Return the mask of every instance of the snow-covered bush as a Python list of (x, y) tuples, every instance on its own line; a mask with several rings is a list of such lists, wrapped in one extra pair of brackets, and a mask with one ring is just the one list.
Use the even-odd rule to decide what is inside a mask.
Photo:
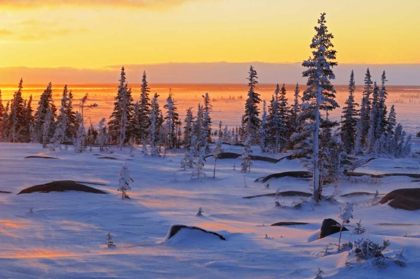
[(245, 173), (250, 171), (252, 164), (251, 157), (250, 159), (250, 154), (252, 154), (252, 152), (250, 144), (250, 138), (248, 137), (249, 138), (245, 141), (243, 150), (241, 156), (238, 158), (242, 160), (241, 164), (242, 168), (241, 167), (241, 172)]
[(213, 153), (212, 155), (214, 159), (214, 165), (213, 178), (215, 178), (216, 169), (216, 165), (217, 161), (221, 155), (221, 154), (224, 150), (222, 146), (222, 140), (220, 137), (218, 141), (217, 141), (213, 151)]
[(129, 198), (129, 197), (126, 192), (131, 189), (130, 184), (134, 182), (130, 175), (130, 172), (126, 164), (124, 164), (121, 169), (120, 171), (119, 178), (118, 183), (119, 181), (118, 189), (122, 194), (122, 199)]

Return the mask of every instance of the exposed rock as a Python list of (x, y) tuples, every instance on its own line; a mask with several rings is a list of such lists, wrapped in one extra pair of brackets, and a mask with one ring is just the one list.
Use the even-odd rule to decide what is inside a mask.
[(288, 177), (301, 178), (310, 178), (312, 177), (312, 173), (307, 171), (290, 171), (286, 172), (271, 174), (265, 177), (258, 178), (254, 181), (256, 182), (260, 182), (264, 183), (268, 181), (269, 179), (276, 178)]
[(299, 196), (304, 197), (308, 197), (312, 196), (312, 194), (304, 192), (298, 191), (282, 191), (284, 192), (273, 193), (263, 194), (259, 195), (249, 196), (244, 197), (244, 199), (250, 199), (260, 197), (275, 197), (276, 195), (284, 197)]
[[(330, 235), (340, 232), (340, 229), (341, 225), (336, 221), (332, 219), (324, 219), (322, 223), (318, 238), (319, 239), (321, 239)], [(343, 227), (342, 231), (348, 231), (348, 229), (344, 227)]]
[(32, 155), (30, 156), (26, 156), (25, 159), (60, 159), (58, 158), (49, 156), (37, 155)]
[[(349, 197), (353, 196), (366, 195), (376, 195), (376, 193), (370, 192), (353, 192), (349, 193), (341, 195), (341, 197)], [(384, 195), (382, 194), (378, 193), (380, 194), (378, 195)]]
[(180, 230), (198, 230), (205, 233), (214, 235), (221, 239), (222, 240), (226, 241), (225, 237), (215, 232), (205, 230), (201, 228), (192, 226), (180, 225), (172, 225), (170, 228), (166, 237), (166, 240), (168, 240), (175, 236)]
[(416, 210), (420, 209), (420, 188), (415, 188), (411, 189), (398, 189), (393, 191), (389, 193), (380, 200), (380, 203), (383, 204), (387, 203), (389, 201), (388, 205), (394, 208), (402, 209), (407, 210)]
[[(272, 163), (276, 163), (280, 160), (274, 158), (261, 156), (251, 155), (250, 156), (251, 160), (256, 161), (263, 161)], [(241, 154), (230, 152), (223, 152), (222, 154), (221, 152), (219, 159), (235, 159), (241, 156)], [(209, 155), (205, 156), (205, 159), (209, 157), (212, 157), (212, 155)]]
[(68, 180), (64, 180), (62, 181), (55, 181), (53, 182), (40, 185), (33, 186), (25, 189), (19, 192), (17, 195), (21, 194), (25, 194), (37, 192), (46, 193), (53, 192), (76, 191), (93, 193), (102, 194), (106, 194), (106, 192), (81, 184), (75, 181)]
[(306, 225), (309, 223), (301, 222), (278, 222), (271, 225), (272, 226), (284, 226), (299, 225)]
[(3, 194), (9, 194), (13, 192), (8, 191), (4, 191), (0, 190), (0, 193)]
[(102, 159), (113, 160), (117, 160), (117, 158), (108, 156), (104, 156), (102, 157), (98, 157), (98, 159)]
[(420, 173), (395, 173), (377, 174), (365, 173), (353, 172), (345, 171), (344, 174), (348, 176), (356, 176), (354, 177), (368, 176), (374, 178), (381, 178), (393, 176), (404, 176), (412, 178), (420, 178)]

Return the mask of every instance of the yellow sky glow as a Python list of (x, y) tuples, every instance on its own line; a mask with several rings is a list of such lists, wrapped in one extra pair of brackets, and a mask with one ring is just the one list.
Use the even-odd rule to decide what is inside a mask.
[(417, 14), (420, 9), (420, 0), (395, 1), (391, 0), (371, 1), (311, 1), (307, 0), (293, 1), (269, 0), (250, 1), (246, 0), (129, 0), (120, 1), (108, 0), (67, 1), (63, 0), (22, 0), (10, 1), (0, 0), (0, 66), (99, 68), (107, 65), (148, 64), (171, 62), (246, 62), (251, 61), (292, 63), (301, 61), (310, 55), (309, 44), (314, 32), (313, 28), (320, 12), (326, 11), (329, 29), (335, 36), (334, 42), (339, 63), (391, 64), (396, 63), (420, 63), (420, 18)]

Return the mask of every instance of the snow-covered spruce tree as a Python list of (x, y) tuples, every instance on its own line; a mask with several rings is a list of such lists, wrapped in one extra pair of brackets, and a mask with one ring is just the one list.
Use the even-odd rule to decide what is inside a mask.
[(126, 76), (124, 67), (122, 67), (119, 81), (118, 92), (115, 98), (114, 109), (110, 117), (110, 120), (108, 124), (109, 129), (109, 133), (113, 144), (119, 144), (120, 148), (128, 141), (130, 137), (129, 132), (128, 125), (131, 120), (133, 109), (133, 101), (131, 93), (131, 89), (128, 88), (128, 84), (126, 82)]
[(264, 99), (263, 104), (263, 112), (262, 119), (259, 132), (260, 146), (262, 152), (266, 152), (268, 150), (268, 146), (269, 128), (267, 118), (266, 102)]
[(248, 87), (249, 87), (248, 96), (245, 105), (245, 112), (242, 119), (242, 126), (244, 130), (243, 139), (249, 138), (251, 142), (249, 144), (258, 143), (257, 135), (261, 121), (259, 117), (259, 112), (258, 105), (261, 101), (259, 93), (255, 92), (255, 88), (258, 83), (257, 79), (258, 79), (256, 70), (251, 65), (250, 67), (248, 82), (249, 80)]
[(301, 124), (297, 133), (292, 137), (295, 142), (294, 153), (295, 157), (311, 157), (311, 162), (310, 164), (313, 171), (313, 197), (317, 203), (321, 198), (322, 190), (319, 161), (321, 153), (325, 151), (320, 146), (319, 140), (321, 123), (324, 128), (328, 126), (336, 125), (336, 123), (331, 121), (325, 122), (321, 115), (321, 111), (328, 112), (338, 107), (338, 103), (335, 100), (335, 90), (330, 80), (335, 78), (332, 68), (338, 64), (334, 61), (336, 57), (336, 52), (331, 41), (334, 37), (327, 29), (325, 17), (326, 13), (322, 13), (318, 23), (319, 25), (315, 27), (316, 33), (310, 46), (313, 56), (303, 62), (303, 66), (309, 69), (303, 72), (303, 76), (308, 78), (307, 83), (308, 87), (303, 93), (302, 101), (304, 102), (302, 106), (302, 111), (299, 116), (299, 121)]
[(213, 178), (215, 178), (216, 172), (216, 167), (217, 161), (220, 157), (224, 150), (222, 144), (222, 140), (223, 139), (219, 138), (216, 143), (214, 148), (213, 151), (212, 155), (214, 159), (214, 165)]
[(269, 114), (267, 118), (268, 134), (269, 134), (268, 139), (268, 145), (271, 152), (275, 153), (280, 152), (281, 122), (279, 114), (279, 96), (280, 88), (277, 83), (274, 93), (270, 102), (269, 110)]
[(240, 157), (239, 158), (241, 161), (241, 172), (246, 173), (246, 172), (250, 172), (252, 164), (251, 158), (250, 156), (252, 153), (251, 145), (250, 144), (251, 140), (249, 136), (248, 139), (245, 141), (242, 153)]
[(8, 123), (9, 111), (9, 102), (7, 102), (6, 106), (3, 113), (3, 118), (2, 131), (2, 140), (3, 142), (7, 142), (10, 140)]
[(354, 147), (354, 153), (357, 155), (361, 154), (363, 150), (362, 140), (363, 130), (362, 125), (363, 122), (361, 116), (357, 122), (356, 129), (356, 135)]
[(129, 124), (129, 131), (130, 137), (129, 142), (133, 142), (137, 144), (141, 143), (142, 131), (140, 124), (140, 105), (138, 101), (134, 104), (133, 110), (133, 114), (131, 120)]
[(131, 190), (130, 184), (134, 182), (134, 181), (131, 177), (130, 171), (129, 170), (126, 164), (124, 164), (121, 168), (120, 170), (118, 182), (118, 188), (117, 190), (122, 193), (121, 194), (122, 199), (125, 199), (130, 197), (127, 195), (127, 191), (130, 190)]
[[(34, 130), (36, 134), (35, 137), (36, 141), (43, 144), (44, 148), (49, 142), (54, 133), (54, 122), (56, 115), (56, 108), (53, 101), (52, 90), (52, 85), (50, 82), (49, 84), (42, 94), (39, 101), (37, 110), (35, 114), (34, 126)], [(43, 130), (48, 127), (47, 131)], [(44, 124), (47, 122), (46, 126)]]
[(379, 88), (375, 81), (374, 86), (370, 115), (369, 121), (368, 146), (368, 153), (372, 153), (374, 150), (375, 145), (376, 141), (381, 137), (377, 134), (378, 128), (377, 130), (377, 126), (380, 121), (378, 120), (379, 118)]
[(376, 129), (376, 136), (380, 138), (384, 133), (386, 129), (387, 123), (387, 109), (386, 104), (387, 92), (385, 84), (387, 82), (386, 77), (385, 71), (384, 71), (381, 78), (381, 88), (379, 92), (379, 99), (377, 104), (378, 106), (378, 112)]
[(360, 145), (361, 149), (365, 146), (367, 145), (367, 141), (369, 133), (370, 126), (371, 106), (371, 97), (373, 93), (373, 83), (371, 79), (371, 76), (369, 68), (368, 68), (365, 75), (364, 82), (364, 88), (361, 107), (360, 112), (361, 130), (360, 137), (361, 135)]
[(394, 130), (397, 123), (396, 120), (396, 114), (394, 105), (392, 105), (390, 111), (388, 115), (387, 121), (386, 125), (387, 124), (385, 131), (386, 133), (387, 134), (392, 136), (394, 134)]
[(345, 103), (346, 106), (343, 108), (341, 120), (341, 126), (340, 130), (341, 140), (343, 143), (345, 151), (349, 154), (353, 152), (355, 147), (355, 137), (357, 128), (357, 124), (358, 120), (357, 117), (359, 112), (357, 109), (358, 104), (354, 100), (355, 85), (354, 76), (354, 72), (352, 71), (350, 76), (349, 89), (349, 96)]
[[(208, 93), (207, 93), (201, 97), (203, 97), (204, 104), (203, 107), (203, 130), (206, 131), (206, 139), (207, 143), (211, 143), (211, 126), (212, 122), (211, 120), (210, 113), (212, 109), (212, 104), (211, 106), (210, 98)], [(208, 151), (210, 150), (205, 150)]]
[(188, 108), (186, 114), (186, 116), (184, 122), (185, 123), (184, 130), (184, 147), (188, 148), (191, 144), (191, 142), (193, 134), (193, 129), (194, 117), (192, 112), (192, 108)]
[(147, 80), (146, 72), (144, 70), (142, 78), (141, 92), (139, 106), (138, 120), (140, 127), (140, 131), (139, 135), (140, 137), (140, 141), (142, 142), (146, 140), (148, 135), (147, 133), (149, 129), (150, 124), (151, 108), (151, 103), (149, 95), (150, 91)]
[(26, 103), (25, 114), (25, 124), (23, 134), (24, 132), (24, 141), (27, 142), (32, 142), (31, 127), (33, 127), (33, 121), (34, 121), (32, 105), (32, 95), (30, 95), (29, 99)]
[(207, 140), (207, 132), (208, 131), (204, 130), (204, 124), (203, 126), (204, 120), (204, 115), (203, 106), (200, 105), (202, 104), (198, 104), (197, 113), (193, 127), (193, 135), (196, 137), (196, 141), (197, 149), (205, 148), (204, 149), (206, 152)]
[(76, 113), (73, 108), (73, 94), (71, 90), (70, 90), (68, 94), (68, 96), (66, 106), (66, 110), (68, 122), (68, 126), (66, 132), (66, 139), (71, 140), (76, 136), (76, 133), (78, 129), (78, 121), (76, 117)]
[(69, 116), (67, 109), (68, 111), (68, 94), (67, 85), (65, 85), (63, 91), (61, 102), (61, 108), (60, 108), (56, 123), (56, 127), (55, 132), (51, 140), (50, 149), (55, 150), (60, 147), (62, 143), (66, 140), (66, 134), (68, 134), (70, 123), (68, 118)]
[(180, 124), (179, 119), (179, 115), (177, 111), (177, 108), (173, 99), (172, 93), (170, 92), (165, 104), (164, 107), (167, 110), (165, 118), (166, 122), (167, 136), (167, 148), (171, 149), (178, 148), (177, 139), (177, 126)]
[(342, 144), (340, 140), (340, 136), (338, 133), (334, 134), (332, 129), (335, 125), (335, 122), (330, 121), (328, 111), (327, 111), (326, 115), (326, 119), (322, 121), (320, 137), (319, 143), (321, 152), (319, 158), (320, 182), (321, 187), (323, 185), (332, 183), (338, 180), (341, 173), (340, 165), (343, 148)]
[(10, 106), (10, 112), (7, 125), (9, 126), (10, 140), (12, 142), (22, 142), (23, 140), (26, 123), (25, 120), (25, 108), (24, 101), (22, 97), (23, 80), (21, 79), (18, 87), (18, 91), (15, 92)]
[(194, 160), (194, 146), (191, 145), (187, 147), (186, 146), (184, 156), (181, 161), (180, 165), (182, 169), (186, 170), (187, 168), (191, 169), (193, 168)]
[(281, 133), (280, 142), (280, 150), (278, 151), (284, 150), (287, 145), (288, 145), (290, 138), (291, 127), (290, 126), (290, 109), (288, 106), (288, 101), (286, 97), (286, 90), (285, 85), (284, 83), (280, 91), (278, 101), (279, 116), (280, 122), (280, 135)]
[(223, 136), (222, 125), (223, 127), (222, 122), (220, 119), (219, 124), (218, 134), (217, 134), (219, 138), (222, 138)]
[(77, 129), (76, 134), (73, 142), (74, 148), (74, 152), (77, 153), (82, 153), (85, 151), (86, 147), (86, 133), (84, 125), (84, 121), (82, 116), (80, 113), (76, 112), (76, 118), (78, 122), (77, 127), (78, 125), (78, 131)]
[(105, 146), (107, 142), (107, 135), (106, 128), (105, 124), (106, 120), (107, 119), (103, 118), (102, 119), (99, 123), (98, 128), (99, 132), (98, 139), (97, 139), (99, 147), (101, 152), (105, 151)]
[(160, 117), (161, 113), (159, 106), (158, 99), (159, 96), (156, 92), (151, 103), (150, 123), (148, 134), (150, 146), (150, 155), (153, 157), (159, 157), (160, 155), (160, 144), (159, 144), (161, 140), (161, 129), (162, 121)]
[(205, 162), (205, 158), (204, 160), (205, 154), (205, 148), (200, 148), (202, 149), (199, 149), (197, 154), (194, 160), (193, 165), (193, 170), (192, 177), (195, 177), (199, 179), (202, 175), (206, 176), (205, 175), (202, 170), (204, 168)]
[[(297, 128), (299, 124), (298, 121), (298, 116), (300, 113), (301, 108), (300, 99), (301, 99), (299, 94), (300, 92), (299, 85), (297, 82), (294, 92), (294, 101), (291, 107), (290, 112), (290, 119), (289, 121), (291, 130), (290, 133), (291, 135), (297, 131)], [(293, 148), (293, 144), (290, 140), (289, 148)]]

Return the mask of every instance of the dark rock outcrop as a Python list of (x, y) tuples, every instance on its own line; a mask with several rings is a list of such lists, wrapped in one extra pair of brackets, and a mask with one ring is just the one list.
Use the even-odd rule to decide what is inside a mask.
[[(330, 235), (340, 232), (340, 229), (341, 225), (336, 221), (332, 219), (324, 219), (322, 223), (318, 239), (321, 239)], [(342, 231), (348, 231), (348, 229), (344, 227), (343, 227)]]
[(414, 188), (410, 189), (398, 189), (391, 192), (384, 196), (380, 201), (381, 204), (385, 204), (389, 201), (388, 205), (394, 208), (408, 210), (419, 210), (420, 208), (420, 188)]
[(268, 181), (269, 179), (276, 178), (288, 177), (301, 178), (310, 178), (312, 177), (312, 173), (307, 171), (290, 171), (286, 172), (271, 174), (265, 177), (258, 178), (254, 181), (256, 182), (260, 182), (264, 183)]
[(282, 191), (284, 192), (273, 193), (263, 194), (259, 195), (249, 196), (244, 197), (244, 199), (250, 199), (260, 197), (275, 197), (277, 194), (277, 196), (288, 197), (295, 196), (308, 197), (312, 196), (312, 194), (304, 192), (298, 191)]
[(4, 191), (0, 190), (0, 194), (9, 194), (13, 192), (8, 191)]
[[(276, 163), (280, 160), (274, 158), (261, 156), (251, 155), (250, 156), (251, 160), (256, 161), (263, 161), (271, 163)], [(235, 159), (241, 156), (241, 154), (230, 152), (223, 152), (222, 154), (221, 152), (219, 159)], [(209, 157), (212, 157), (212, 155), (209, 155), (205, 156), (205, 159)]]
[(180, 230), (185, 229), (193, 230), (197, 230), (201, 231), (205, 233), (214, 235), (218, 237), (222, 240), (226, 241), (225, 237), (215, 232), (205, 230), (201, 228), (192, 226), (180, 225), (174, 225), (172, 226), (171, 226), (167, 236), (166, 239), (167, 240), (168, 240), (175, 236)]
[(272, 226), (285, 226), (300, 225), (306, 225), (309, 223), (301, 222), (278, 222), (271, 225)]
[(30, 155), (32, 156), (26, 156), (25, 159), (59, 159), (59, 158), (48, 156), (34, 155)]
[(106, 192), (81, 184), (75, 181), (68, 180), (64, 180), (62, 181), (55, 181), (53, 182), (40, 185), (33, 186), (25, 189), (19, 192), (17, 195), (22, 194), (27, 194), (37, 192), (45, 193), (54, 192), (76, 191), (92, 193), (101, 194), (106, 194)]

